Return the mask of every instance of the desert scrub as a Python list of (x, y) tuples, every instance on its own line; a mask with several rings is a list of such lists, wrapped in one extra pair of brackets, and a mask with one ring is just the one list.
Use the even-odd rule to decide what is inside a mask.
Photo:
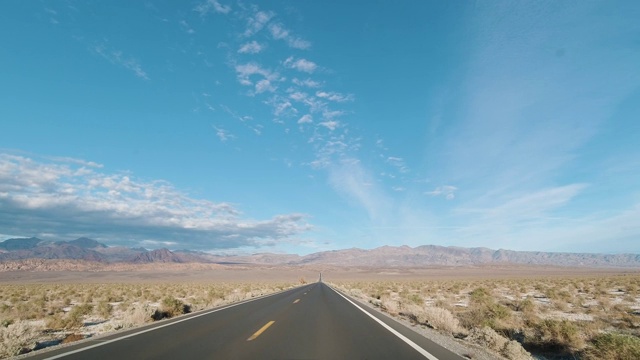
[(15, 356), (30, 350), (35, 344), (35, 338), (41, 330), (39, 326), (35, 325), (30, 322), (24, 321), (18, 321), (4, 326), (0, 326), (0, 358), (3, 358)]
[(630, 335), (614, 333), (607, 333), (596, 336), (593, 340), (591, 345), (584, 353), (584, 360), (598, 360), (602, 359), (615, 360), (627, 360), (640, 359), (640, 338)]
[[(447, 333), (442, 326), (435, 326), (421, 313), (423, 309), (418, 306), (419, 300), (414, 295), (419, 294), (426, 307), (447, 309), (458, 321), (460, 327), (469, 332), (487, 327), (507, 341), (516, 339), (528, 348), (535, 349), (541, 356), (560, 352), (569, 357), (578, 357), (582, 354), (591, 354), (588, 359), (594, 359), (606, 349), (616, 346), (623, 349), (622, 354), (628, 354), (634, 342), (640, 335), (640, 275), (636, 274), (598, 276), (575, 276), (571, 277), (452, 281), (373, 281), (337, 282), (333, 284), (353, 296), (367, 301), (392, 315), (408, 317), (418, 323), (424, 323)], [(604, 334), (616, 334), (622, 332), (632, 338), (600, 337)], [(626, 358), (622, 355), (611, 359), (640, 359), (636, 357)], [(488, 337), (494, 338), (493, 332), (485, 331)], [(503, 348), (496, 348), (496, 352), (502, 353)], [(512, 351), (516, 346), (512, 344), (508, 346)], [(478, 339), (485, 335), (476, 334)]]
[(57, 335), (61, 341), (71, 330), (85, 334), (93, 334), (128, 328), (154, 321), (156, 311), (166, 312), (169, 316), (177, 316), (191, 310), (200, 310), (266, 294), (294, 286), (294, 283), (220, 283), (112, 284), (0, 284), (0, 348), (0, 358), (10, 356), (16, 352), (33, 349), (37, 340), (43, 338), (44, 333)]

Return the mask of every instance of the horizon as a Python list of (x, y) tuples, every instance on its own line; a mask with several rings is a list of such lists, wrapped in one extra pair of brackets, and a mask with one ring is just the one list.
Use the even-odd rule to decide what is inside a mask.
[[(424, 244), (412, 246), (404, 244), (398, 245), (383, 245), (371, 248), (349, 247), (350, 248), (328, 249), (309, 253), (304, 255), (293, 253), (271, 251), (256, 251), (252, 252), (248, 251), (233, 251), (235, 249), (219, 251), (210, 251), (196, 250), (185, 248), (157, 247), (158, 248), (132, 247), (127, 247), (130, 249), (142, 249), (148, 252), (158, 250), (167, 250), (173, 252), (198, 252), (216, 256), (227, 256), (231, 257), (236, 256), (247, 256), (268, 254), (269, 255), (296, 255), (302, 257), (323, 252), (334, 252), (348, 250), (361, 250), (370, 251), (385, 248), (404, 248), (415, 249), (419, 247), (439, 247), (471, 250), (478, 249), (482, 249), (496, 252), (498, 251), (539, 253), (537, 252), (560, 254), (574, 254), (605, 255), (640, 255), (636, 253), (576, 252), (548, 252), (533, 250), (516, 250), (504, 248), (490, 248), (482, 246), (474, 247), (462, 247), (454, 245), (446, 245)], [(0, 243), (10, 240), (37, 239), (49, 243), (54, 243), (67, 242), (84, 239), (98, 242), (98, 244), (110, 247), (117, 247), (122, 245), (108, 245), (93, 239), (86, 237), (82, 237), (71, 240), (46, 240), (34, 236), (32, 237), (24, 237), (12, 238), (0, 237)]]
[(35, 236), (41, 239), (72, 240), (83, 236), (111, 246), (185, 249), (210, 252), (309, 254), (327, 250), (429, 245), (547, 252), (640, 254), (640, 121), (639, 33), (640, 3), (632, 1), (559, 3), (551, 1), (520, 3), (382, 2), (378, 4), (285, 1), (264, 6), (237, 1), (205, 0), (176, 4), (117, 1), (90, 4), (63, 2), (36, 3), (11, 0), (0, 3), (0, 38), (8, 51), (0, 56), (4, 77), (0, 92), (0, 239)]

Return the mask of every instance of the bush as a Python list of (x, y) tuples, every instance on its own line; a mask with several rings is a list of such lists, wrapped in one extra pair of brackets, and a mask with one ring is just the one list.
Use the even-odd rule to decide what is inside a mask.
[(631, 360), (640, 359), (640, 338), (630, 335), (610, 333), (605, 334), (602, 334), (593, 339), (592, 346), (587, 349), (584, 354), (586, 360), (604, 359), (613, 360)]
[(165, 318), (169, 318), (191, 312), (190, 311), (190, 306), (185, 304), (181, 301), (175, 298), (171, 297), (165, 297), (162, 301), (161, 308), (154, 313), (153, 318), (155, 320), (159, 320)]
[(0, 358), (11, 357), (21, 354), (31, 349), (35, 343), (34, 339), (38, 332), (37, 328), (25, 321), (17, 321), (16, 323), (10, 324), (5, 327), (0, 327)]
[(90, 314), (93, 308), (92, 304), (84, 304), (80, 305), (75, 305), (63, 318), (59, 313), (53, 316), (48, 319), (47, 324), (48, 327), (54, 329), (69, 329), (82, 327), (84, 324), (84, 316)]
[(459, 334), (466, 331), (461, 327), (457, 318), (448, 310), (443, 308), (428, 306), (420, 306), (413, 304), (409, 304), (404, 306), (401, 314), (407, 316), (416, 323), (429, 326), (437, 330), (440, 330), (450, 334)]
[(561, 320), (545, 319), (535, 329), (536, 333), (536, 337), (535, 341), (539, 343), (553, 345), (565, 348), (568, 350), (573, 351), (578, 350), (584, 347), (584, 341), (575, 323), (567, 320)]

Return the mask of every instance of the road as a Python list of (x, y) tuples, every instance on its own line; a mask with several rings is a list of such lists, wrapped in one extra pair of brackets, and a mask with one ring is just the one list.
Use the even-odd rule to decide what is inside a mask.
[(104, 337), (100, 337), (62, 348), (34, 354), (30, 359), (52, 359), (57, 358), (102, 360), (153, 359), (404, 359), (459, 360), (463, 358), (445, 349), (398, 323), (363, 306), (356, 306), (357, 302), (349, 300), (325, 284), (318, 282), (273, 295), (215, 310), (206, 311), (171, 320), (162, 321), (152, 325)]

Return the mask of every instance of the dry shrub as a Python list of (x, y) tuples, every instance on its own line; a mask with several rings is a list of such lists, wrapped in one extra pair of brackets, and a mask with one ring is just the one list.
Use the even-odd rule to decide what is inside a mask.
[(25, 352), (31, 349), (35, 346), (35, 338), (39, 332), (40, 329), (26, 321), (18, 321), (5, 327), (0, 327), (0, 358), (3, 358), (15, 356)]
[(534, 330), (535, 332), (533, 342), (543, 345), (548, 345), (560, 347), (572, 352), (582, 349), (585, 345), (584, 340), (575, 322), (564, 320), (545, 319), (535, 326)]
[(441, 308), (428, 306), (427, 307), (410, 304), (404, 307), (402, 313), (408, 316), (413, 320), (420, 324), (424, 324), (436, 329), (452, 334), (458, 334), (464, 332), (464, 330), (460, 325), (458, 320), (449, 310)]
[(399, 314), (399, 309), (400, 307), (398, 301), (392, 299), (388, 297), (384, 297), (381, 301), (381, 305), (382, 309), (386, 311), (390, 314), (395, 315)]
[(152, 308), (147, 304), (137, 304), (130, 309), (123, 317), (121, 324), (122, 328), (128, 328), (147, 323), (152, 321), (152, 316), (156, 310)]
[(592, 346), (587, 349), (584, 353), (585, 360), (607, 359), (610, 360), (635, 360), (640, 359), (640, 338), (630, 335), (611, 333), (598, 335), (593, 341)]
[(485, 348), (487, 348), (500, 354), (511, 360), (527, 360), (532, 359), (531, 355), (516, 341), (508, 339), (500, 335), (494, 330), (486, 326), (479, 328), (473, 329), (467, 339), (468, 340)]
[(162, 301), (161, 308), (155, 311), (152, 317), (155, 320), (160, 320), (164, 318), (169, 318), (185, 314), (190, 312), (190, 306), (185, 304), (181, 300), (168, 296), (170, 297), (165, 297)]
[(47, 322), (47, 326), (52, 329), (66, 329), (79, 328), (84, 325), (84, 316), (90, 314), (92, 310), (93, 306), (89, 304), (83, 304), (81, 305), (75, 305), (64, 317), (60, 314), (56, 314), (49, 318)]

